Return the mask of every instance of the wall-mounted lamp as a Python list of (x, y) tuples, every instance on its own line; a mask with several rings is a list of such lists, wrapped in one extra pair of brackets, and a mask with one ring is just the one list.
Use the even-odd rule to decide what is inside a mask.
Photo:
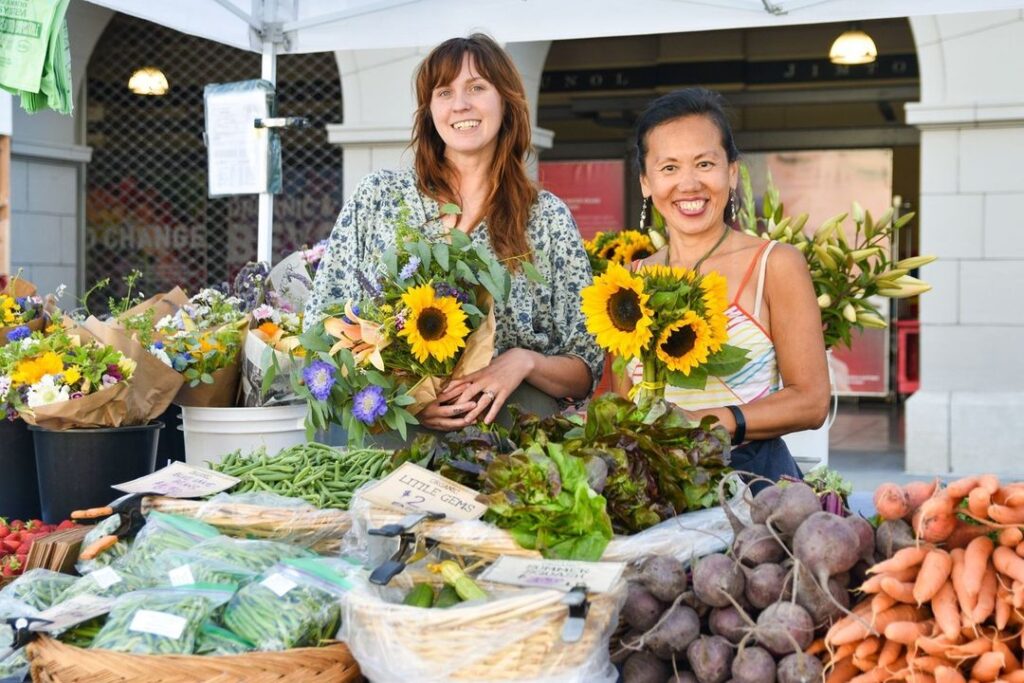
[(874, 42), (870, 36), (855, 26), (837, 36), (831, 47), (829, 57), (830, 61), (835, 64), (848, 65), (868, 64), (875, 61), (877, 57), (877, 49)]
[(133, 93), (141, 95), (165, 95), (169, 87), (166, 76), (157, 67), (145, 67), (136, 70), (129, 79), (128, 86)]

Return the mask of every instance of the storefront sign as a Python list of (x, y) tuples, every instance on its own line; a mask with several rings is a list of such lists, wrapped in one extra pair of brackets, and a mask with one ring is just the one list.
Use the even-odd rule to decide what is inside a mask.
[(364, 498), (377, 505), (396, 508), (406, 512), (443, 513), (447, 518), (459, 520), (471, 520), (480, 518), (487, 510), (487, 506), (477, 501), (478, 492), (410, 462), (406, 462), (395, 471), (362, 494)]

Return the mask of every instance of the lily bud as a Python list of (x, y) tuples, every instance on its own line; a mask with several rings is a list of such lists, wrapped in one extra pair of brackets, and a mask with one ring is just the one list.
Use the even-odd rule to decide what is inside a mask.
[(895, 264), (896, 268), (909, 270), (922, 267), (935, 261), (937, 257), (933, 255), (920, 255), (900, 260)]
[(885, 320), (876, 315), (870, 313), (862, 312), (857, 315), (856, 321), (865, 327), (879, 329), (884, 329), (888, 326)]
[(659, 231), (655, 230), (649, 230), (648, 235), (655, 249), (655, 250), (659, 250), (666, 245), (666, 240)]
[(842, 312), (844, 318), (850, 322), (857, 322), (857, 313), (855, 308), (852, 303), (847, 303), (844, 307)]
[(832, 304), (832, 300), (829, 294), (823, 293), (816, 299), (820, 309), (825, 309), (829, 308)]

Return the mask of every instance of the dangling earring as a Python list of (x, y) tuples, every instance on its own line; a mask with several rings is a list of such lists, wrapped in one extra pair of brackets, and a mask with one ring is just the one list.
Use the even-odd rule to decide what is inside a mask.
[(737, 196), (733, 190), (730, 190), (729, 203), (729, 207), (730, 223), (736, 223), (737, 219), (737, 208), (738, 200)]
[(645, 227), (646, 223), (647, 206), (649, 198), (643, 196), (642, 203), (639, 224), (639, 229), (641, 230)]

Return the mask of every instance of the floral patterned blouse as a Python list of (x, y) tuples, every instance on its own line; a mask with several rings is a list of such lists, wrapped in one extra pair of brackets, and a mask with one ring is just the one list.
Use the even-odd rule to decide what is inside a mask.
[[(574, 355), (581, 358), (591, 370), (594, 388), (600, 380), (604, 362), (604, 354), (587, 331), (581, 310), (580, 291), (592, 283), (592, 272), (577, 227), (566, 205), (551, 193), (541, 190), (531, 210), (527, 227), (528, 237), (534, 252), (534, 264), (546, 282), (542, 284), (530, 282), (521, 271), (512, 274), (512, 287), (507, 302), (496, 307), (496, 353), (513, 348), (523, 348), (549, 355)], [(446, 230), (440, 220), (440, 205), (435, 199), (418, 192), (414, 170), (379, 170), (365, 177), (343, 208), (329, 238), (327, 250), (319, 266), (305, 311), (306, 326), (323, 318), (326, 306), (365, 297), (355, 273), (373, 273), (377, 267), (379, 256), (395, 239), (394, 226), (400, 207), (404, 204), (410, 211), (410, 225), (420, 225), (427, 236), (442, 236)], [(486, 222), (482, 222), (470, 234), (473, 243), (484, 247), (493, 256)]]

